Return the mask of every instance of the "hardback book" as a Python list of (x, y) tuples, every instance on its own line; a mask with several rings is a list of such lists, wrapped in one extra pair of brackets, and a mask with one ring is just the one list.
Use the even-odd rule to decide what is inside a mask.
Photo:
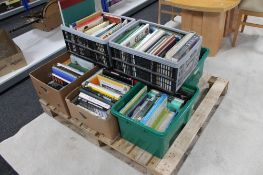
[(109, 21), (106, 21), (94, 27), (84, 31), (85, 34), (90, 35), (91, 35), (97, 31), (109, 25)]
[(100, 86), (104, 87), (108, 87), (114, 90), (115, 91), (119, 92), (117, 93), (126, 94), (130, 89), (131, 88), (127, 85), (123, 83), (119, 82), (107, 77), (101, 75), (97, 75), (98, 81), (99, 79)]
[(98, 25), (102, 23), (103, 23), (103, 17), (101, 16), (99, 16), (95, 18), (85, 22), (80, 25), (76, 25), (75, 29), (82, 32)]
[(109, 110), (111, 107), (109, 104), (105, 103), (104, 102), (97, 99), (89, 95), (82, 92), (80, 92), (79, 97), (84, 99), (101, 107), (105, 110)]
[(105, 33), (110, 29), (116, 25), (114, 22), (113, 24), (109, 24), (109, 25), (97, 31), (90, 36), (99, 37)]
[(121, 97), (121, 95), (117, 93), (111, 91), (98, 85), (91, 83), (89, 83), (85, 86), (90, 88), (91, 88), (91, 89), (107, 96), (115, 100), (119, 100)]
[(135, 104), (136, 104), (137, 101), (143, 96), (145, 95), (143, 94), (147, 94), (147, 86), (145, 86), (129, 101), (120, 111), (121, 114), (126, 115), (129, 109)]
[(149, 40), (144, 43), (146, 44), (144, 44), (138, 48), (139, 51), (143, 51), (145, 52), (147, 50), (158, 41), (161, 37), (165, 35), (165, 31), (160, 29), (152, 33), (152, 35)]
[(161, 96), (156, 102), (150, 110), (143, 118), (140, 122), (148, 126), (151, 126), (153, 123), (163, 110), (164, 109), (167, 107), (167, 100), (168, 96), (166, 94), (162, 94)]
[(131, 35), (135, 32), (141, 27), (139, 26), (137, 26), (133, 28), (132, 29), (127, 31), (115, 41), (116, 43), (120, 44), (125, 40)]
[(147, 25), (143, 25), (136, 31), (134, 33), (121, 43), (122, 46), (130, 47), (137, 43), (138, 42), (145, 36), (149, 33), (149, 24), (145, 24)]
[(189, 33), (187, 34), (175, 45), (166, 53), (165, 58), (170, 59), (188, 42), (195, 34), (193, 33)]

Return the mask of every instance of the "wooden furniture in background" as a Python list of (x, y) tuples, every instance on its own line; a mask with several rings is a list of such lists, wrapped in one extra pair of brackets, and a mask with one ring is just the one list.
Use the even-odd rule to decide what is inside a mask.
[(250, 26), (254, 27), (263, 28), (263, 25), (247, 22), (247, 18), (248, 16), (263, 17), (263, 1), (261, 0), (243, 0), (241, 4), (240, 5), (240, 9), (236, 26), (235, 27), (234, 38), (233, 36), (232, 46), (235, 47), (236, 45), (237, 36), (239, 32), (240, 26), (241, 28), (241, 32), (243, 32), (245, 27), (246, 26)]
[[(218, 51), (220, 47), (223, 36), (227, 35), (232, 32), (232, 26), (231, 19), (233, 19), (233, 13), (228, 12), (236, 7), (237, 7), (241, 0), (197, 0), (193, 1), (183, 0), (160, 0), (159, 3), (159, 19), (161, 16), (161, 6), (166, 5), (180, 8), (182, 11), (180, 15), (182, 16), (182, 22), (181, 29), (188, 31), (194, 31), (203, 36), (203, 46), (210, 48), (210, 56), (215, 56)], [(228, 16), (228, 20), (226, 20), (227, 14)]]

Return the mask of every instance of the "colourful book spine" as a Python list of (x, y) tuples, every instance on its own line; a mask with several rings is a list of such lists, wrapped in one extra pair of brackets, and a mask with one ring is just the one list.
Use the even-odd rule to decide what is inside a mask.
[(57, 75), (62, 78), (70, 82), (72, 82), (76, 80), (78, 78), (68, 73), (66, 73), (66, 72), (61, 70), (56, 67), (53, 66), (52, 69), (53, 74)]
[(165, 94), (161, 94), (163, 95), (158, 99), (154, 105), (146, 115), (140, 122), (148, 126), (151, 126), (155, 120), (160, 114), (165, 107), (166, 107), (167, 103), (167, 97), (169, 97)]

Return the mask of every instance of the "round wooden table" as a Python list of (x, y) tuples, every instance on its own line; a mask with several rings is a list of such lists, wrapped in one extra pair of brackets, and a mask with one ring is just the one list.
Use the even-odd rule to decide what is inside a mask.
[(238, 6), (241, 0), (195, 0), (191, 1), (187, 0), (159, 0), (159, 18), (161, 11), (161, 6), (166, 5), (182, 9), (181, 15), (182, 19), (181, 29), (188, 31), (194, 31), (203, 36), (203, 46), (204, 46), (210, 49), (210, 56), (214, 56), (218, 51), (220, 47), (223, 36), (228, 34), (232, 32), (232, 29), (235, 21), (233, 9)]

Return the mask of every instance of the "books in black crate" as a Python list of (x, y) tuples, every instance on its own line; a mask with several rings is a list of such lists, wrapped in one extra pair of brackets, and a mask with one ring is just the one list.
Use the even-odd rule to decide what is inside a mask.
[(174, 93), (179, 89), (183, 82), (191, 72), (196, 67), (201, 47), (201, 37), (195, 33), (172, 30), (159, 25), (142, 21), (138, 21), (132, 25), (110, 41), (110, 45), (112, 53), (112, 58), (113, 68), (120, 72), (122, 72), (135, 78), (147, 84), (152, 85), (169, 93)]

